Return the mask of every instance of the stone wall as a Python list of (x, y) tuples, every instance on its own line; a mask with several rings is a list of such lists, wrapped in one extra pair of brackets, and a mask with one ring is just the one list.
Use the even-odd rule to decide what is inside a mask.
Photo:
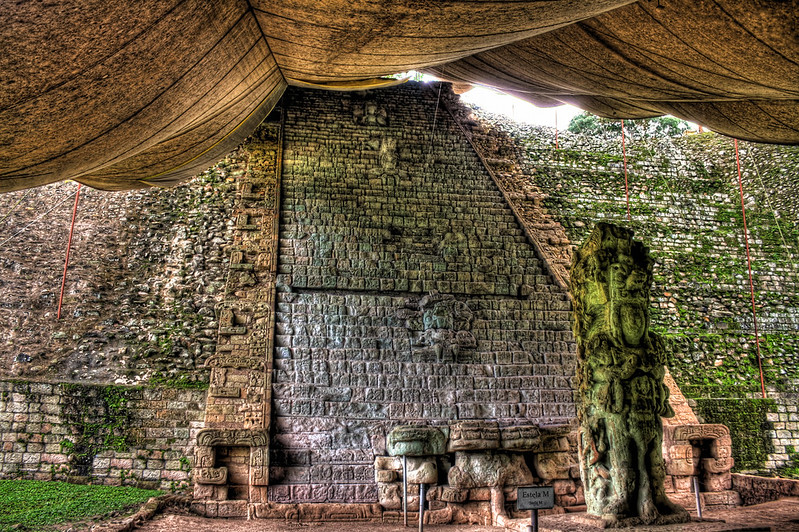
[[(626, 142), (631, 219), (627, 222), (621, 140), (617, 134), (586, 136), (560, 131), (559, 150), (554, 149), (554, 130), (515, 124), (503, 118), (477, 113), (483, 125), (473, 127), (473, 139), (511, 188), (522, 208), (535, 212), (536, 224), (546, 218), (565, 229), (566, 244), (583, 242), (596, 220), (610, 221), (631, 227), (650, 247), (657, 262), (655, 274), (653, 328), (668, 338), (672, 353), (669, 368), (685, 394), (695, 399), (726, 398), (728, 406), (699, 411), (708, 423), (736, 423), (719, 412), (747, 411), (760, 417), (748, 428), (733, 429), (734, 449), (741, 450), (758, 440), (750, 430), (772, 435), (750, 451), (757, 460), (739, 460), (746, 470), (779, 468), (787, 463), (786, 447), (799, 445), (799, 427), (791, 416), (795, 404), (785, 394), (799, 385), (799, 298), (799, 270), (796, 265), (799, 226), (797, 196), (799, 149), (792, 147), (740, 143), (744, 185), (764, 371), (769, 400), (758, 400), (760, 387), (754, 337), (735, 155), (731, 140), (709, 133), (673, 138), (628, 138)], [(563, 238), (552, 232), (548, 242), (563, 249)], [(462, 122), (469, 124), (464, 112)]]
[(157, 383), (206, 386), (209, 376), (201, 368), (206, 358), (214, 352), (217, 332), (214, 310), (222, 295), (228, 263), (227, 246), (231, 245), (230, 216), (234, 192), (232, 180), (240, 171), (235, 153), (216, 167), (175, 189), (109, 193), (81, 187), (61, 320), (56, 317), (76, 183), (66, 182), (30, 190), (0, 195), (0, 306), (0, 375), (128, 384)]
[(489, 419), (503, 424), (565, 424), (575, 417), (571, 382), (575, 363), (567, 294), (543, 271), (543, 266), (493, 181), (451, 117), (436, 105), (437, 92), (417, 83), (394, 90), (337, 95), (292, 89), (284, 99), (285, 141), (273, 390), (274, 428), (270, 501), (283, 502), (376, 501), (374, 458), (386, 454), (385, 437), (396, 424), (418, 423), (445, 427), (454, 420)]
[(766, 478), (762, 477), (738, 474), (733, 474), (732, 479), (734, 488), (740, 493), (745, 505), (752, 505), (780, 499), (784, 497), (795, 497), (799, 496), (799, 480), (779, 479)]
[(153, 489), (178, 490), (187, 487), (192, 466), (190, 458), (194, 439), (201, 424), (205, 400), (205, 392), (161, 387), (129, 387), (2, 380), (0, 384), (0, 477), (101, 483), (107, 485), (129, 485)]
[[(210, 476), (214, 465), (248, 463), (242, 447), (270, 449), (268, 500), (255, 513), (274, 516), (309, 508), (295, 503), (362, 502), (370, 515), (379, 499), (388, 513), (396, 502), (397, 460), (387, 456), (386, 436), (398, 425), (433, 425), (447, 434), (462, 422), (476, 422), (474, 434), (497, 433), (497, 447), (516, 432), (539, 435), (515, 450), (515, 463), (535, 480), (556, 484), (560, 508), (582, 504), (568, 425), (575, 415), (572, 392), (575, 358), (564, 279), (571, 243), (582, 241), (594, 219), (624, 221), (619, 155), (612, 139), (563, 137), (564, 150), (553, 151), (545, 131), (521, 132), (496, 119), (484, 129), (436, 89), (412, 83), (390, 91), (335, 94), (292, 89), (284, 101), (284, 151), (276, 278), (266, 217), (250, 212), (245, 204), (266, 199), (271, 180), (241, 151), (189, 184), (170, 190), (110, 194), (83, 189), (62, 321), (54, 321), (74, 182), (0, 196), (0, 223), (7, 245), (0, 250), (0, 281), (4, 289), (0, 356), (5, 374), (139, 386), (108, 386), (7, 382), (3, 384), (4, 475), (85, 475), (108, 481), (179, 483), (186, 479), (188, 450), (205, 427)], [(748, 400), (774, 437), (762, 458), (764, 467), (788, 464), (790, 446), (799, 447), (796, 406), (796, 305), (794, 265), (763, 227), (770, 213), (756, 209), (768, 196), (786, 241), (792, 239), (790, 186), (790, 167), (794, 151), (746, 144), (745, 160), (754, 159), (771, 196), (749, 192), (756, 259), (775, 265), (756, 269), (766, 337), (763, 343), (771, 403), (746, 398), (757, 390), (751, 356), (745, 271), (731, 272), (741, 253), (728, 163), (720, 160), (724, 139), (702, 136), (674, 141), (631, 141), (634, 228), (659, 259), (656, 328), (672, 342), (671, 371), (701, 409), (703, 396), (727, 394), (729, 406), (704, 409), (705, 422), (726, 423), (710, 416)], [(457, 456), (446, 451), (436, 458), (440, 485), (432, 496), (474, 505), (476, 516), (498, 502), (487, 485), (444, 490)], [(133, 428), (100, 445), (75, 414), (83, 404), (100, 418), (99, 426), (114, 429), (121, 418)], [(203, 511), (214, 512), (249, 510), (239, 499), (226, 506), (209, 502)], [(463, 125), (507, 195), (503, 195), (461, 129)], [(231, 359), (242, 349), (272, 369)], [(218, 368), (208, 393), (180, 387), (209, 387), (209, 365)], [(251, 429), (272, 434), (265, 446)], [(733, 449), (748, 442), (732, 431)], [(250, 313), (263, 295), (261, 314)], [(749, 188), (760, 182), (750, 169)], [(250, 380), (252, 368), (265, 378)], [(502, 493), (510, 506), (513, 489)], [(466, 462), (486, 457), (460, 456)]]

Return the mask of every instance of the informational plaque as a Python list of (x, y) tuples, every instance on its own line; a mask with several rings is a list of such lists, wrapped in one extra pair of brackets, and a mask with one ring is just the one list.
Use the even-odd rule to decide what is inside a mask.
[(551, 486), (540, 486), (536, 487), (519, 487), (517, 493), (517, 510), (527, 510), (550, 509), (554, 507), (554, 488)]

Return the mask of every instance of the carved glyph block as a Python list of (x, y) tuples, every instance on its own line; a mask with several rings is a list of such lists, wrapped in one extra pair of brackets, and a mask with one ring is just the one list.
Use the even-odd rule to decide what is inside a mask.
[(447, 449), (450, 452), (472, 450), (487, 450), (499, 448), (500, 438), (500, 432), (497, 422), (485, 421), (460, 421), (450, 425), (450, 437)]
[(250, 451), (250, 484), (254, 486), (267, 486), (269, 483), (269, 450), (268, 446), (259, 446), (257, 447), (252, 447)]
[(227, 483), (228, 471), (227, 467), (221, 467), (217, 468), (211, 467), (200, 467), (194, 469), (194, 474), (195, 482), (199, 484), (218, 485), (223, 485)]
[(534, 425), (518, 426), (502, 428), (500, 432), (500, 448), (504, 450), (521, 451), (534, 451), (538, 449), (541, 441), (541, 436), (540, 429)]
[(389, 455), (394, 456), (431, 456), (444, 454), (446, 449), (446, 436), (439, 429), (432, 427), (409, 425), (395, 427), (389, 434), (387, 445)]
[(669, 460), (666, 465), (666, 473), (670, 475), (681, 476), (689, 476), (695, 474), (695, 465), (693, 457), (693, 448), (690, 444), (672, 445), (668, 450)]

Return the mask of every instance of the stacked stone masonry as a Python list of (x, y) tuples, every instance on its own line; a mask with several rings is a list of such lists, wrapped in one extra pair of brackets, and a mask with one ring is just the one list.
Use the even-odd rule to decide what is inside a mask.
[(170, 189), (112, 193), (81, 187), (60, 321), (56, 319), (66, 246), (77, 183), (66, 182), (0, 196), (0, 231), (4, 244), (0, 250), (0, 307), (0, 366), (3, 375), (20, 378), (140, 385), (148, 383), (202, 386), (209, 378), (203, 362), (216, 351), (217, 331), (215, 307), (222, 300), (228, 266), (226, 249), (232, 242), (231, 228), (226, 224), (232, 215), (233, 179), (241, 170), (236, 153), (185, 185)]
[(237, 192), (233, 217), (235, 221), (233, 245), (230, 249), (230, 265), (224, 299), (217, 308), (219, 335), (215, 355), (206, 362), (211, 371), (205, 416), (205, 429), (198, 434), (194, 451), (194, 500), (227, 501), (245, 500), (254, 503), (266, 502), (270, 473), (269, 468), (272, 383), (272, 359), (274, 344), (274, 306), (281, 163), (281, 113), (279, 109), (271, 114), (245, 146), (247, 157), (246, 173), (237, 181)]
[[(572, 385), (576, 351), (570, 330), (569, 301), (561, 282), (571, 243), (582, 239), (594, 214), (556, 213), (555, 199), (584, 196), (586, 209), (594, 204), (592, 177), (603, 187), (618, 186), (619, 161), (573, 152), (549, 162), (547, 140), (540, 140), (539, 159), (521, 164), (516, 145), (467, 121), (465, 110), (437, 104), (437, 90), (413, 84), (389, 91), (337, 94), (292, 90), (283, 102), (284, 127), (274, 115), (244, 149), (191, 185), (174, 190), (116, 195), (92, 207), (92, 223), (107, 227), (120, 246), (100, 240), (75, 255), (79, 272), (64, 300), (77, 318), (54, 326), (45, 311), (53, 290), (22, 297), (35, 274), (27, 250), (1, 252), (4, 284), (23, 276), (2, 332), (9, 372), (47, 374), (49, 363), (75, 377), (123, 383), (164, 382), (174, 385), (208, 381), (209, 391), (124, 387), (133, 431), (126, 450), (98, 449), (88, 470), (84, 459), (73, 467), (66, 434), (79, 429), (60, 405), (59, 384), (9, 383), (0, 412), (4, 435), (3, 475), (88, 475), (107, 483), (157, 482), (162, 488), (182, 485), (194, 460), (199, 511), (215, 516), (252, 515), (290, 519), (401, 519), (396, 507), (397, 458), (389, 453), (388, 436), (399, 425), (433, 426), (451, 441), (453, 431), (480, 433), (476, 447), (451, 448), (434, 458), (437, 487), (429, 492), (434, 519), (466, 522), (512, 511), (513, 485), (518, 479), (555, 485), (560, 510), (582, 506), (571, 423), (575, 415)], [(691, 335), (672, 339), (676, 355), (711, 367), (720, 358), (723, 370), (733, 365), (721, 352), (739, 353), (745, 335), (713, 339), (690, 328)], [(777, 438), (771, 465), (786, 463), (789, 445), (799, 444), (796, 398), (786, 391), (769, 417)], [(694, 285), (666, 276), (667, 288), (658, 295), (661, 322), (676, 331), (691, 315), (676, 310)], [(514, 471), (501, 479), (466, 480), (452, 471), (464, 464), (490, 464), (494, 453), (505, 456)], [(65, 185), (0, 198), (7, 213), (15, 201), (52, 203), (65, 194)], [(61, 272), (63, 246), (36, 246), (48, 240), (38, 234), (24, 246), (42, 250), (45, 269)], [(733, 298), (736, 304), (711, 319), (718, 330), (737, 321), (745, 301)], [(504, 197), (452, 116), (465, 126), (506, 193)], [(644, 233), (654, 252), (687, 243), (675, 230), (653, 243)], [(789, 296), (772, 315), (783, 329), (795, 321)], [(502, 447), (514, 432), (540, 435), (513, 449)], [(655, 180), (673, 173), (659, 159), (646, 167)], [(706, 286), (691, 304), (718, 310)], [(777, 345), (789, 371), (794, 336)], [(58, 350), (57, 362), (30, 347), (38, 343)], [(12, 214), (15, 232), (33, 219)], [(681, 229), (694, 230), (712, 222), (698, 218)], [(45, 426), (25, 404), (41, 405)], [(692, 159), (675, 175), (693, 177)], [(25, 386), (41, 387), (42, 401), (30, 395)], [(685, 383), (684, 362), (671, 369)], [(662, 200), (665, 214), (678, 195)], [(694, 207), (715, 195), (692, 198)], [(694, 445), (690, 459), (705, 457)], [(611, 156), (615, 148), (596, 140)], [(731, 208), (713, 215), (733, 217)]]
[(154, 388), (0, 381), (0, 433), (2, 437), (2, 451), (0, 458), (2, 477), (44, 480), (64, 480), (100, 483), (107, 485), (129, 485), (152, 489), (177, 490), (190, 486), (191, 453), (196, 435), (202, 424), (205, 395), (204, 391)]
[(459, 419), (490, 419), (505, 425), (531, 423), (567, 423), (575, 414), (571, 381), (575, 365), (567, 294), (548, 277), (508, 205), (455, 123), (441, 108), (434, 120), (436, 93), (417, 84), (398, 90), (332, 97), (312, 91), (291, 91), (285, 99), (285, 145), (273, 385), (274, 425), (271, 502), (375, 502), (379, 496), (374, 471), (375, 457), (385, 456), (386, 435), (398, 424), (421, 423), (442, 426)]

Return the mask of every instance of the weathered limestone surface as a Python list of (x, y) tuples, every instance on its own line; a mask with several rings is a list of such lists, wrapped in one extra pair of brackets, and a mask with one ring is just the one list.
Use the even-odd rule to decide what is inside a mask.
[(81, 187), (60, 321), (55, 320), (76, 186), (73, 181), (18, 193), (0, 195), (0, 242), (0, 272), (3, 312), (0, 316), (0, 373), (11, 377), (103, 383), (130, 384), (176, 382), (182, 385), (198, 385), (209, 380), (202, 363), (214, 352), (217, 338), (215, 307), (223, 297), (228, 256), (224, 249), (233, 242), (227, 223), (232, 213), (233, 178), (240, 170), (236, 153), (185, 185), (173, 189), (112, 193)]
[[(371, 502), (379, 499), (374, 469), (375, 457), (387, 455), (387, 434), (398, 424), (421, 423), (449, 430), (451, 421), (492, 420), (496, 448), (500, 427), (563, 423), (575, 417), (572, 385), (575, 363), (567, 294), (543, 273), (542, 264), (492, 180), (450, 116), (440, 108), (434, 121), (436, 93), (417, 84), (391, 90), (337, 95), (301, 90), (290, 90), (285, 99), (285, 142), (273, 386), (274, 428), (272, 465), (275, 481), (268, 490), (274, 502)], [(487, 446), (486, 426), (472, 434), (467, 424), (453, 425), (455, 446)], [(520, 446), (537, 435), (517, 431), (508, 445)], [(438, 463), (438, 479), (445, 480), (449, 465)]]
[(133, 387), (12, 381), (2, 380), (0, 384), (0, 477), (81, 482), (92, 482), (97, 484), (135, 486), (151, 489), (182, 489), (190, 486), (192, 463), (189, 459), (197, 430), (202, 422), (206, 392), (201, 390)]
[(652, 261), (645, 246), (632, 238), (632, 230), (599, 222), (589, 239), (575, 252), (571, 272), (572, 293), (574, 298), (574, 328), (581, 368), (578, 373), (580, 400), (578, 411), (581, 426), (579, 447), (581, 471), (589, 514), (600, 518), (603, 526), (628, 526), (639, 524), (684, 522), (689, 519), (687, 512), (669, 501), (664, 488), (665, 466), (662, 451), (662, 417), (672, 417), (674, 413), (668, 402), (668, 390), (664, 383), (666, 357), (662, 340), (649, 330), (649, 292), (652, 281)]
[(228, 501), (239, 500), (261, 503), (267, 501), (266, 487), (270, 482), (270, 440), (273, 354), (275, 323), (274, 310), (280, 180), (282, 152), (281, 111), (276, 109), (242, 148), (247, 157), (246, 173), (239, 179), (234, 211), (234, 245), (230, 247), (230, 266), (224, 299), (217, 308), (219, 322), (216, 354), (206, 362), (211, 371), (205, 416), (205, 429), (198, 434), (195, 450), (196, 467), (194, 496), (197, 501), (226, 501), (230, 516), (241, 516), (240, 507)]

